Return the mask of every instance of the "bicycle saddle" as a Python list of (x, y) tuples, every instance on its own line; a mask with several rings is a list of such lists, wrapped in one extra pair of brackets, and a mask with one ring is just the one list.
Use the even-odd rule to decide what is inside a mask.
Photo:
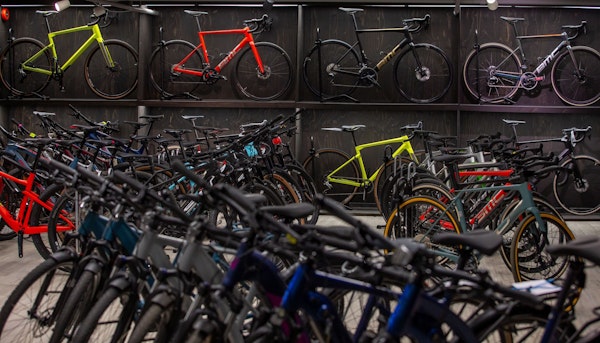
[(58, 11), (54, 10), (36, 10), (36, 13), (41, 14), (45, 17), (47, 17), (58, 13)]
[(141, 119), (156, 120), (164, 118), (164, 115), (143, 115), (139, 117)]
[(202, 15), (207, 15), (208, 13), (209, 12), (202, 11), (184, 10), (184, 12), (188, 14), (193, 16), (198, 17)]
[(521, 21), (525, 21), (525, 18), (508, 17), (502, 16), (500, 18), (508, 22), (515, 23)]
[(527, 122), (520, 120), (514, 120), (506, 119), (502, 119), (503, 122), (509, 125), (515, 125), (524, 124)]
[(347, 13), (348, 14), (353, 14), (357, 12), (361, 12), (365, 10), (358, 8), (351, 8), (339, 7), (339, 9)]
[(551, 255), (558, 256), (575, 256), (584, 258), (592, 262), (597, 265), (600, 265), (600, 238), (596, 236), (584, 236), (582, 237), (577, 237), (576, 239), (563, 244), (550, 245), (546, 249)]
[(363, 125), (357, 124), (359, 125), (345, 125), (338, 128), (329, 127), (323, 128), (320, 129), (327, 131), (348, 132), (352, 132), (358, 130), (358, 129), (366, 127), (367, 126)]
[(502, 237), (495, 232), (486, 230), (475, 230), (473, 231), (469, 231), (459, 234), (447, 232), (448, 233), (441, 233), (437, 234), (432, 237), (432, 242), (452, 246), (467, 246), (489, 256), (493, 255), (498, 249), (502, 243)]
[(203, 118), (205, 117), (202, 115), (182, 115), (182, 118), (186, 120), (196, 119)]

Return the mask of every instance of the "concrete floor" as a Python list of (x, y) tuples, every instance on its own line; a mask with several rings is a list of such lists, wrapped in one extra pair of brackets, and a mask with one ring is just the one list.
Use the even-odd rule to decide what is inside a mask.
[[(0, 241), (0, 259), (3, 265), (0, 280), (0, 304), (3, 304), (6, 298), (23, 276), (42, 261), (31, 241), (25, 240), (23, 259), (18, 257), (16, 240)], [(600, 268), (592, 266), (587, 269), (588, 273), (586, 287), (576, 308), (577, 323), (581, 324), (593, 316), (592, 310), (600, 305)], [(500, 255), (482, 259), (481, 267), (488, 269), (495, 280), (507, 284), (512, 283), (512, 274), (500, 259)], [(600, 233), (600, 221), (568, 221), (569, 226), (576, 236), (583, 235), (594, 235)], [(359, 216), (360, 219), (374, 227), (385, 225), (384, 220), (379, 216)], [(332, 224), (339, 221), (329, 216), (322, 216), (318, 224)]]

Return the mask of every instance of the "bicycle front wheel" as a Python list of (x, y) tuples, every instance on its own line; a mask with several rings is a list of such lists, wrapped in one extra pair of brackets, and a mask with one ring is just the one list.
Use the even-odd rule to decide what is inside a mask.
[(567, 160), (562, 163), (560, 171), (556, 174), (553, 180), (553, 190), (555, 198), (560, 206), (571, 214), (578, 215), (588, 215), (597, 212), (600, 208), (600, 161), (590, 156), (584, 155), (579, 155)]
[(358, 55), (354, 49), (348, 43), (337, 40), (325, 40), (319, 44), (315, 45), (304, 60), (303, 67), (303, 75), (305, 83), (311, 92), (323, 99), (332, 99), (350, 95), (356, 89), (359, 79), (360, 60)]
[[(23, 97), (39, 94), (48, 84), (52, 75), (24, 70), (22, 63), (44, 48), (43, 44), (37, 40), (30, 38), (19, 38), (14, 41), (5, 48), (0, 56), (0, 77), (3, 84), (13, 95)], [(44, 69), (51, 72), (53, 66), (52, 59), (48, 51), (46, 51), (35, 60), (27, 63), (28, 67)]]
[(178, 71), (174, 71), (174, 66), (179, 65), (182, 69), (199, 72), (203, 70), (204, 66), (204, 62), (202, 57), (193, 44), (182, 40), (172, 40), (158, 46), (152, 54), (150, 61), (150, 66), (149, 70), (151, 83), (155, 89), (159, 92), (162, 97), (171, 97), (181, 95), (190, 94), (198, 88), (200, 84), (200, 80), (199, 76), (188, 74)]
[[(320, 149), (315, 154), (310, 156), (304, 161), (303, 166), (315, 182), (317, 191), (330, 197), (343, 204), (348, 204), (357, 192), (358, 186), (349, 185), (336, 182), (332, 182), (327, 178), (332, 172), (343, 164), (351, 159), (346, 153), (336, 149)], [(349, 181), (360, 182), (359, 169), (356, 162), (352, 161), (336, 172), (333, 176), (341, 181)]]
[(69, 271), (73, 269), (77, 261), (75, 256), (66, 252), (54, 254), (53, 257), (44, 261), (27, 274), (7, 298), (0, 312), (0, 340), (4, 342), (48, 342), (51, 335), (57, 313), (63, 309), (61, 296), (66, 289), (71, 275)]
[[(118, 40), (105, 40), (102, 46), (98, 45), (91, 51), (86, 60), (84, 70), (84, 77), (88, 85), (93, 92), (100, 97), (113, 100), (123, 98), (128, 95), (136, 88), (138, 81), (138, 55), (132, 46), (125, 42)], [(115, 66), (109, 66), (104, 49), (105, 47)]]
[(448, 91), (451, 85), (453, 77), (452, 68), (448, 58), (444, 52), (439, 48), (430, 44), (415, 44), (415, 45), (403, 51), (394, 64), (394, 80), (396, 87), (402, 96), (408, 100), (415, 103), (432, 103), (442, 98)]
[(594, 49), (584, 46), (572, 47), (571, 51), (566, 51), (559, 56), (553, 65), (551, 75), (551, 80), (553, 88), (558, 96), (566, 103), (575, 106), (585, 106), (590, 105), (596, 102), (600, 99), (600, 80), (597, 79), (600, 72), (600, 53)]
[(513, 277), (516, 282), (520, 282), (525, 280), (548, 279), (552, 278), (556, 279), (561, 276), (566, 269), (568, 264), (568, 257), (563, 256), (557, 257), (552, 257), (545, 249), (548, 245), (561, 244), (574, 239), (574, 235), (565, 222), (561, 219), (550, 213), (541, 212), (540, 216), (546, 227), (545, 232), (540, 226), (535, 216), (531, 214), (522, 221), (514, 235), (511, 248), (511, 262)]
[(234, 80), (237, 90), (247, 97), (254, 100), (274, 100), (286, 94), (291, 87), (293, 75), (293, 70), (290, 57), (282, 48), (275, 44), (267, 42), (257, 42), (255, 45), (258, 56), (262, 62), (264, 68), (264, 72), (260, 72), (257, 61), (252, 49), (248, 48), (240, 55), (235, 67)]
[(467, 89), (471, 96), (483, 103), (496, 103), (508, 100), (513, 97), (519, 88), (521, 73), (522, 75), (521, 63), (517, 56), (505, 45), (497, 43), (486, 43), (471, 52), (468, 56), (465, 63), (463, 73), (464, 82)]

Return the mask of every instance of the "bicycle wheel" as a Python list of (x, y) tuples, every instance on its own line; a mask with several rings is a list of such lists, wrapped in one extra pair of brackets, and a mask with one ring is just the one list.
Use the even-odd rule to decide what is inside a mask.
[[(512, 225), (501, 232), (499, 232), (503, 238), (503, 243), (500, 250), (502, 259), (505, 264), (509, 269), (511, 268), (510, 255), (513, 238), (519, 224), (527, 215), (527, 213), (522, 213)], [(559, 212), (547, 201), (542, 197), (538, 195), (534, 195), (533, 199), (536, 207), (540, 211), (550, 213), (558, 218), (563, 219)], [(498, 224), (502, 222), (519, 203), (521, 199), (516, 198), (505, 206), (502, 212), (490, 225), (492, 230), (496, 230)]]
[(417, 241), (428, 245), (432, 251), (438, 252), (440, 256), (439, 263), (445, 263), (448, 259), (452, 260), (456, 258), (457, 254), (454, 248), (438, 245), (431, 243), (432, 236), (440, 232), (454, 232), (458, 233), (463, 232), (452, 209), (448, 209), (446, 205), (442, 203), (438, 200), (427, 196), (414, 196), (406, 199), (395, 208), (391, 213), (386, 223), (384, 232), (384, 236), (394, 239), (403, 238), (412, 238)]
[(561, 99), (568, 104), (575, 106), (585, 106), (590, 105), (596, 102), (600, 99), (600, 83), (596, 79), (600, 73), (600, 53), (592, 48), (584, 46), (572, 47), (571, 51), (566, 51), (559, 56), (553, 65), (551, 73), (551, 82), (554, 90), (559, 97)]
[(360, 60), (358, 54), (348, 43), (338, 40), (325, 40), (319, 44), (315, 45), (304, 59), (303, 66), (303, 77), (306, 84), (312, 93), (324, 100), (330, 98), (337, 98), (350, 95), (356, 89), (359, 79)]
[(526, 280), (543, 279), (558, 279), (566, 269), (568, 262), (568, 258), (563, 256), (559, 257), (553, 257), (545, 251), (547, 245), (561, 244), (574, 239), (574, 235), (564, 221), (550, 213), (541, 212), (540, 215), (546, 226), (546, 232), (542, 231), (534, 215), (530, 215), (522, 221), (514, 235), (510, 253), (512, 270), (514, 280), (518, 282)]
[(600, 208), (600, 161), (593, 157), (585, 155), (579, 155), (566, 160), (562, 163), (560, 171), (554, 176), (553, 183), (553, 190), (555, 199), (561, 207), (570, 213), (576, 215), (588, 215), (597, 212)]
[(204, 61), (199, 51), (194, 51), (195, 47), (192, 43), (181, 40), (172, 40), (158, 46), (152, 54), (150, 61), (149, 73), (151, 83), (155, 89), (159, 92), (162, 97), (171, 97), (181, 95), (190, 94), (198, 88), (201, 80), (198, 76), (173, 71), (173, 67), (181, 62), (189, 55), (189, 59), (179, 67), (192, 71), (202, 71), (204, 68)]
[(401, 95), (408, 100), (415, 103), (432, 103), (442, 98), (448, 91), (451, 85), (453, 77), (452, 68), (448, 58), (444, 52), (436, 46), (429, 44), (423, 43), (411, 46), (403, 51), (394, 63), (394, 82)]
[[(56, 250), (56, 247), (61, 245), (63, 241), (51, 241), (47, 233), (45, 234), (34, 234), (30, 235), (36, 249), (41, 256), (45, 259), (49, 257), (52, 251)], [(31, 211), (30, 220), (30, 226), (46, 226), (46, 231), (51, 215), (50, 217), (51, 210), (47, 210), (37, 203), (33, 203)], [(40, 201), (45, 202), (47, 201), (54, 202), (59, 199), (64, 190), (64, 186), (58, 184), (54, 184), (47, 187), (39, 197)], [(74, 230), (76, 229), (72, 223), (67, 222), (68, 218), (64, 218), (57, 223), (60, 225), (65, 225), (70, 226)]]
[[(342, 151), (335, 149), (320, 149), (315, 154), (310, 156), (303, 162), (303, 166), (315, 182), (317, 191), (330, 197), (343, 204), (348, 204), (354, 196), (359, 187), (329, 181), (327, 177), (333, 171), (340, 166), (350, 160), (350, 157)], [(343, 168), (337, 171), (334, 176), (338, 179), (343, 180), (350, 180), (355, 182), (359, 182), (359, 168), (356, 162), (352, 161)]]
[(99, 45), (92, 49), (85, 62), (84, 71), (84, 77), (88, 85), (93, 92), (102, 98), (114, 100), (123, 98), (131, 93), (136, 88), (138, 81), (138, 55), (134, 48), (126, 42), (118, 40), (105, 40), (104, 44), (114, 64), (113, 68), (107, 64), (104, 52)]
[(300, 192), (301, 196), (303, 202), (310, 202), (314, 206), (314, 210), (312, 215), (306, 218), (306, 224), (315, 224), (318, 220), (320, 209), (320, 205), (315, 200), (314, 202), (315, 196), (318, 192), (313, 179), (301, 165), (289, 164), (284, 166), (284, 170), (295, 180), (295, 184)]
[(233, 78), (237, 90), (247, 97), (254, 100), (274, 100), (284, 95), (291, 87), (293, 75), (293, 67), (289, 56), (282, 48), (275, 44), (268, 42), (256, 42), (255, 47), (264, 67), (264, 73), (261, 73), (258, 67), (256, 59), (252, 49), (248, 48), (243, 51), (236, 63)]
[[(494, 326), (491, 331), (489, 327), (475, 328), (476, 329), (486, 333), (478, 337), (481, 343), (502, 343), (525, 342), (540, 342), (544, 334), (545, 328), (548, 321), (548, 312), (543, 312), (538, 314), (532, 313), (509, 314), (500, 320), (491, 324)], [(568, 322), (559, 324), (550, 340), (552, 342), (567, 342), (575, 330), (571, 322)]]
[[(17, 185), (6, 179), (0, 177), (0, 203), (12, 213), (17, 213), (23, 196)], [(16, 237), (17, 233), (0, 217), (0, 241), (9, 240)], [(12, 171), (8, 174), (13, 175), (18, 173), (18, 171)], [(5, 169), (0, 166), (0, 171), (6, 173)]]
[(75, 256), (67, 252), (63, 252), (52, 255), (53, 257), (44, 261), (27, 274), (7, 298), (0, 312), (0, 340), (4, 342), (47, 342), (50, 337), (57, 313), (64, 309), (61, 296), (66, 289), (71, 275), (69, 271), (73, 269), (77, 261)]
[[(83, 271), (77, 279), (75, 285), (66, 300), (64, 306), (67, 311), (61, 311), (56, 320), (56, 324), (54, 328), (53, 333), (49, 341), (51, 343), (58, 343), (72, 336), (73, 333), (79, 322), (85, 315), (89, 309), (93, 304), (94, 299), (97, 292), (100, 287), (100, 274), (98, 269), (100, 267), (97, 263), (95, 267), (85, 266)], [(95, 261), (90, 262), (95, 264)]]
[[(165, 306), (158, 302), (151, 303), (144, 309), (131, 334), (127, 342), (129, 343), (154, 342), (168, 342), (169, 338), (173, 335), (173, 328), (170, 327), (174, 316), (177, 315), (176, 303), (172, 301)], [(163, 297), (171, 297), (174, 295), (166, 294), (159, 294)], [(164, 301), (159, 299), (160, 302)]]
[[(28, 71), (23, 70), (22, 63), (29, 58), (44, 48), (44, 44), (32, 38), (20, 38), (15, 40), (4, 49), (0, 56), (0, 77), (4, 85), (13, 95), (23, 97), (39, 94), (48, 84), (52, 75)], [(46, 51), (34, 61), (27, 63), (29, 67), (45, 69), (49, 71), (53, 69), (52, 59), (48, 51)]]
[(522, 74), (521, 63), (519, 59), (507, 46), (497, 43), (487, 43), (480, 46), (479, 49), (473, 50), (468, 56), (464, 65), (463, 74), (464, 82), (467, 89), (473, 98), (478, 100), (483, 103), (491, 102), (492, 103), (502, 102), (513, 97), (519, 88), (520, 82), (520, 75)]
[[(123, 341), (129, 332), (134, 313), (138, 305), (139, 297), (132, 281), (123, 278), (117, 281), (128, 285), (122, 289), (110, 286), (104, 290), (102, 295), (82, 320), (72, 339), (73, 342), (119, 342)], [(133, 290), (128, 288), (133, 286)]]

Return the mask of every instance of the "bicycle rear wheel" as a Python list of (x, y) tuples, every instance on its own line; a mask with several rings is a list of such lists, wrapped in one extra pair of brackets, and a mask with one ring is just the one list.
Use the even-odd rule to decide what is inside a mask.
[(540, 215), (546, 226), (546, 232), (542, 231), (534, 215), (530, 215), (522, 221), (514, 235), (511, 248), (511, 262), (513, 277), (516, 282), (528, 280), (559, 278), (567, 268), (568, 264), (568, 257), (563, 256), (557, 257), (553, 257), (544, 249), (549, 245), (560, 244), (574, 239), (574, 235), (565, 222), (552, 214), (542, 212)]
[[(303, 166), (315, 182), (316, 188), (318, 192), (326, 195), (343, 204), (348, 204), (358, 190), (358, 186), (347, 185), (339, 183), (330, 182), (327, 177), (331, 172), (351, 159), (346, 153), (336, 149), (320, 149), (315, 154), (310, 156), (304, 161)], [(346, 180), (359, 181), (359, 170), (357, 162), (353, 161), (335, 173), (335, 178)]]
[(551, 75), (551, 80), (553, 88), (558, 96), (566, 103), (575, 106), (585, 106), (590, 105), (596, 102), (600, 99), (600, 82), (594, 79), (600, 74), (600, 53), (594, 49), (584, 46), (572, 47), (571, 51), (566, 51), (558, 57), (553, 65)]
[(360, 60), (358, 55), (354, 49), (348, 43), (337, 40), (325, 40), (319, 44), (315, 45), (304, 60), (303, 67), (303, 76), (306, 84), (312, 93), (323, 99), (333, 98), (337, 98), (350, 95), (356, 89), (359, 79)]
[(502, 102), (513, 97), (519, 88), (520, 82), (520, 75), (522, 74), (521, 63), (517, 56), (505, 45), (497, 43), (486, 43), (471, 52), (466, 59), (463, 71), (463, 75), (465, 86), (472, 97), (483, 103), (491, 102), (492, 103)]
[(105, 40), (104, 44), (114, 63), (114, 67), (110, 67), (107, 63), (104, 53), (99, 44), (91, 51), (86, 60), (84, 70), (84, 77), (88, 85), (93, 92), (100, 97), (107, 99), (119, 99), (128, 95), (136, 88), (138, 81), (138, 55), (132, 46), (123, 41), (117, 40)]
[[(32, 38), (19, 38), (14, 41), (5, 48), (0, 56), (0, 77), (3, 84), (13, 95), (23, 97), (39, 94), (48, 84), (51, 78), (51, 75), (27, 71), (23, 70), (21, 63), (42, 50), (45, 46), (40, 42)], [(51, 56), (47, 50), (43, 54), (34, 61), (27, 65), (31, 67), (44, 69), (50, 71), (53, 65)]]
[(233, 76), (237, 90), (247, 97), (254, 100), (274, 100), (284, 95), (291, 87), (293, 75), (293, 70), (290, 58), (284, 49), (275, 44), (267, 42), (256, 42), (255, 47), (264, 67), (264, 73), (260, 72), (252, 49), (248, 48), (241, 54), (236, 64)]
[(422, 44), (417, 44), (403, 51), (394, 64), (394, 80), (396, 87), (402, 96), (408, 100), (415, 103), (432, 103), (442, 98), (448, 91), (451, 85), (453, 77), (452, 68), (448, 58), (444, 52), (439, 48), (433, 45), (424, 43)]
[(590, 156), (584, 155), (579, 155), (565, 161), (561, 164), (562, 170), (556, 174), (553, 180), (553, 190), (555, 198), (560, 206), (571, 214), (580, 215), (588, 215), (597, 212), (600, 208), (600, 161)]
[(187, 70), (200, 71), (204, 70), (204, 62), (202, 57), (198, 51), (194, 52), (195, 47), (192, 43), (181, 40), (172, 40), (158, 46), (152, 54), (150, 61), (150, 66), (149, 70), (151, 83), (155, 89), (159, 92), (162, 97), (171, 97), (181, 95), (190, 94), (199, 87), (201, 79), (197, 76), (174, 71), (173, 67), (183, 61), (189, 54), (190, 56), (181, 67)]
[(428, 247), (440, 255), (439, 263), (443, 263), (449, 260), (455, 260), (458, 256), (454, 248), (431, 243), (433, 237), (436, 233), (445, 232), (452, 232), (461, 233), (462, 231), (453, 210), (449, 208), (438, 200), (427, 196), (415, 196), (406, 199), (395, 208), (391, 213), (386, 223), (384, 232), (384, 236), (394, 239), (403, 238), (412, 238), (417, 241), (428, 245)]

